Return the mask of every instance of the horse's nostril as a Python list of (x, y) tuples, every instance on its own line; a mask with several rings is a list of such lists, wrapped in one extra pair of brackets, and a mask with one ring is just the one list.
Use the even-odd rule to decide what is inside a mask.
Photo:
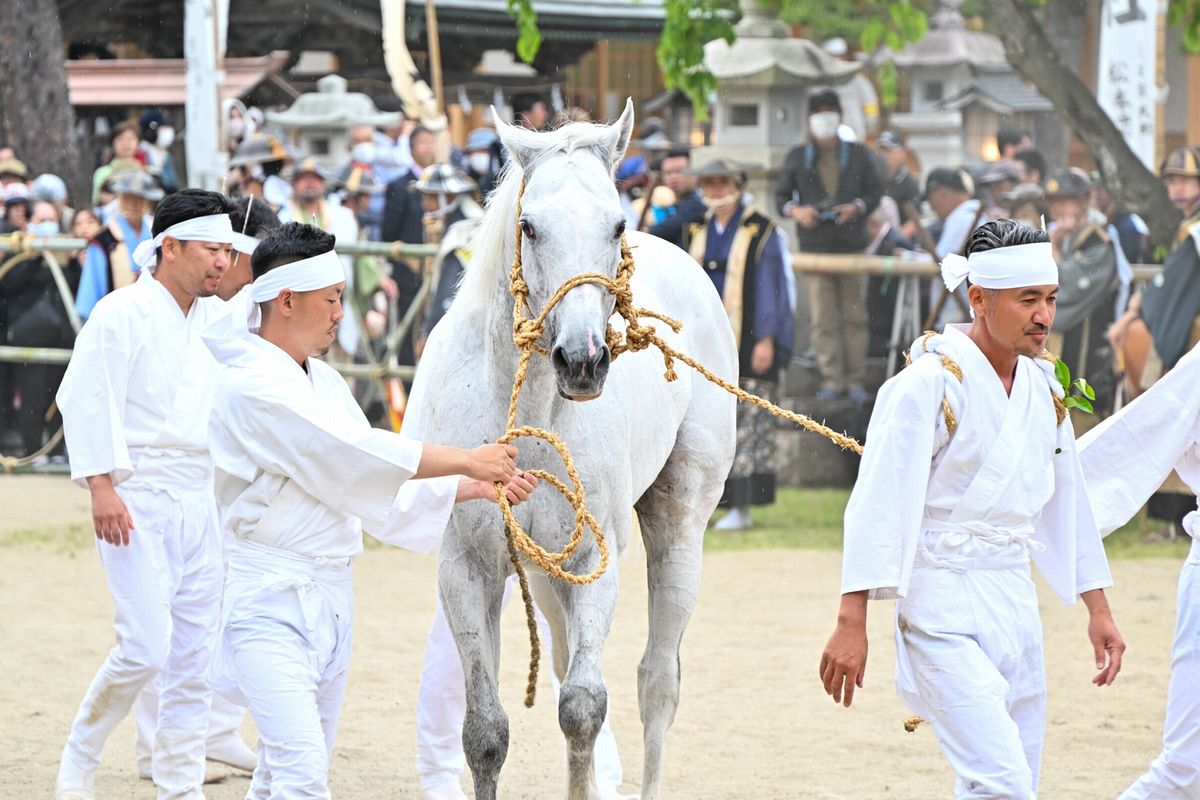
[(551, 355), (551, 360), (554, 367), (558, 370), (562, 371), (568, 369), (569, 365), (564, 350), (560, 345), (553, 348)]

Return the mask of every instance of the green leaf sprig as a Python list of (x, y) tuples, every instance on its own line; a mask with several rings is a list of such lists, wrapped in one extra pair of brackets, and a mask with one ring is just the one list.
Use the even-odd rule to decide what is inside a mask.
[(1057, 359), (1055, 365), (1055, 376), (1064, 389), (1064, 406), (1068, 409), (1077, 408), (1087, 413), (1094, 413), (1095, 391), (1085, 379), (1081, 378), (1072, 381), (1069, 366), (1061, 359)]

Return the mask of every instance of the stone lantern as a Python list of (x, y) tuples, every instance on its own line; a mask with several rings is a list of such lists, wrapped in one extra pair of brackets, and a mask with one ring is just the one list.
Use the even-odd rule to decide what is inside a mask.
[(698, 165), (717, 157), (757, 165), (763, 168), (751, 174), (748, 188), (762, 211), (775, 217), (773, 206), (774, 183), (787, 151), (807, 139), (807, 98), (811, 90), (847, 83), (860, 71), (862, 65), (836, 60), (814, 42), (790, 36), (789, 26), (778, 18), (778, 2), (764, 3), (759, 0), (741, 0), (742, 17), (735, 29), (737, 37), (732, 45), (720, 39), (705, 44), (705, 65), (720, 82), (713, 110), (713, 145), (695, 150), (692, 160)]
[(403, 117), (398, 113), (380, 111), (367, 94), (347, 92), (348, 81), (337, 75), (329, 75), (318, 80), (316, 93), (304, 93), (284, 112), (266, 112), (266, 122), (283, 130), (287, 139), (300, 149), (302, 154), (315, 158), (331, 173), (349, 159), (348, 134), (350, 128), (364, 124), (382, 128), (397, 124)]

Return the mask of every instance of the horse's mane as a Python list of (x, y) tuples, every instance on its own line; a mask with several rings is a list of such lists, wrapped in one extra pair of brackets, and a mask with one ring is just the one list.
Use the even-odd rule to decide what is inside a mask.
[[(522, 168), (511, 155), (487, 201), (484, 215), (471, 235), (471, 263), (464, 275), (454, 301), (457, 310), (472, 316), (484, 314), (490, 305), (495, 288), (511, 266), (515, 236), (517, 201), (524, 175)], [(569, 154), (579, 150), (594, 150), (598, 158), (607, 164), (613, 131), (609, 125), (579, 122), (567, 124), (551, 132), (537, 132), (521, 128), (510, 128), (505, 135), (507, 145), (526, 153), (535, 153), (537, 161), (559, 153)]]

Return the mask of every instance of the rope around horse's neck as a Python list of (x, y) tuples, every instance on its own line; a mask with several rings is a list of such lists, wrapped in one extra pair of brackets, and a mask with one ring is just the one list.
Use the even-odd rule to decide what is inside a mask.
[[(535, 426), (516, 427), (518, 402), (533, 352), (548, 354), (538, 343), (544, 333), (546, 317), (570, 290), (585, 284), (599, 285), (615, 296), (615, 312), (628, 323), (623, 335), (609, 325), (604, 336), (613, 361), (624, 352), (636, 352), (654, 345), (663, 355), (666, 381), (678, 378), (673, 362), (679, 360), (742, 401), (749, 402), (826, 438), (843, 448), (862, 454), (862, 445), (804, 415), (786, 410), (721, 378), (694, 359), (665, 343), (654, 326), (640, 323), (641, 316), (662, 321), (678, 334), (683, 324), (654, 311), (634, 307), (630, 282), (636, 265), (624, 234), (621, 238), (621, 259), (614, 279), (597, 273), (579, 274), (564, 282), (536, 316), (529, 318), (528, 287), (523, 277), (521, 207), (524, 187), (522, 183), (517, 201), (514, 256), (510, 273), (509, 290), (514, 297), (513, 338), (520, 355), (509, 406), (505, 433), (498, 441), (505, 444), (524, 437), (540, 438), (555, 447), (564, 463), (572, 489), (556, 476), (540, 469), (530, 472), (556, 488), (574, 508), (575, 521), (570, 540), (562, 552), (549, 552), (534, 542), (516, 519), (502, 484), (496, 484), (496, 497), (504, 518), (509, 556), (520, 583), (532, 649), (525, 704), (531, 708), (535, 698), (540, 648), (531, 595), (521, 559), (522, 555), (550, 575), (579, 586), (595, 582), (608, 568), (609, 548), (598, 523), (586, 506), (584, 489), (568, 447), (555, 433)], [(587, 574), (575, 574), (562, 566), (581, 544), (585, 527), (591, 528), (599, 553), (599, 563)]]

